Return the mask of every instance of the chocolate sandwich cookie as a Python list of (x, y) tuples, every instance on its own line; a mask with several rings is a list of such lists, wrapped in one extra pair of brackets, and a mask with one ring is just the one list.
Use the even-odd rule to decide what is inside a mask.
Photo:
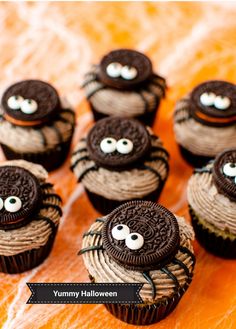
[(97, 122), (89, 132), (85, 138), (81, 139), (72, 155), (71, 167), (77, 178), (84, 186), (88, 196), (94, 207), (99, 211), (104, 214), (109, 212), (121, 204), (129, 200), (142, 199), (156, 201), (161, 192), (169, 172), (168, 153), (164, 148), (160, 139), (138, 121), (134, 119), (115, 117), (109, 117)]
[(217, 80), (211, 80), (203, 83), (199, 85), (186, 97), (180, 100), (177, 104), (174, 117), (174, 127), (177, 141), (180, 146), (181, 153), (187, 161), (197, 167), (200, 167), (216, 156), (220, 152), (229, 147), (234, 147), (236, 136), (236, 86), (229, 82)]
[(0, 166), (0, 261), (0, 272), (11, 273), (19, 273), (30, 269), (40, 264), (48, 255), (52, 248), (60, 218), (62, 214), (61, 207), (61, 198), (55, 192), (52, 184), (46, 182), (47, 173), (41, 166), (22, 160), (4, 162)]
[(236, 214), (236, 149), (231, 149), (225, 151), (217, 156), (215, 160), (211, 162), (205, 167), (196, 170), (194, 174), (191, 178), (188, 185), (188, 198), (190, 213), (198, 241), (209, 251), (214, 254), (226, 258), (236, 258), (236, 226), (235, 222)]
[(37, 178), (28, 171), (23, 168), (14, 166), (1, 166), (0, 169), (0, 229), (4, 229), (4, 230), (16, 228), (26, 224), (30, 219), (31, 215), (37, 212), (37, 208), (41, 201), (41, 195), (40, 186)]
[(135, 117), (147, 124), (152, 125), (158, 107), (161, 100), (165, 95), (166, 84), (165, 79), (154, 73), (150, 59), (145, 55), (137, 51), (129, 49), (118, 49), (110, 52), (104, 56), (98, 65), (92, 67), (90, 71), (85, 76), (83, 87), (92, 109), (96, 121), (107, 116), (114, 116)]
[(75, 119), (73, 111), (67, 108), (62, 105), (57, 91), (48, 83), (38, 80), (25, 80), (12, 85), (3, 93), (2, 100), (2, 106), (0, 128), (0, 143), (5, 154), (8, 159), (17, 159), (22, 158), (34, 162), (39, 163), (49, 170), (55, 169), (63, 163), (68, 153), (74, 128), (74, 123)]
[(122, 205), (105, 217), (98, 218), (88, 231), (84, 234), (82, 248), (78, 254), (82, 254), (90, 279), (94, 283), (126, 283), (131, 282), (144, 284), (140, 294), (143, 304), (106, 304), (106, 308), (115, 316), (121, 320), (135, 325), (145, 325), (160, 321), (173, 311), (191, 282), (195, 263), (191, 241), (194, 237), (192, 229), (181, 217), (177, 217), (165, 208), (155, 203), (147, 201), (132, 201)]

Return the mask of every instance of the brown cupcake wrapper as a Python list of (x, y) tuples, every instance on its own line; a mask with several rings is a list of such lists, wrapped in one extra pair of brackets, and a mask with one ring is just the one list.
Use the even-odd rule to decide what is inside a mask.
[(109, 214), (112, 211), (116, 208), (125, 203), (128, 202), (136, 200), (143, 200), (156, 202), (159, 198), (161, 193), (164, 186), (164, 183), (162, 183), (157, 190), (156, 190), (142, 198), (136, 198), (127, 200), (119, 201), (115, 200), (111, 200), (99, 195), (89, 191), (89, 190), (85, 188), (85, 190), (89, 199), (89, 200), (93, 206), (97, 211), (103, 215)]
[[(152, 109), (152, 111), (144, 113), (144, 114), (138, 116), (134, 116), (134, 118), (138, 120), (148, 126), (152, 126), (155, 120), (156, 114), (160, 103), (160, 99), (156, 104), (155, 108)], [(89, 100), (89, 104), (92, 111), (93, 113), (95, 123), (96, 122), (104, 118), (110, 116), (105, 114), (104, 114), (96, 110), (90, 101)]]
[(57, 227), (56, 229), (50, 236), (46, 244), (37, 249), (34, 249), (30, 250), (11, 256), (6, 256), (0, 255), (0, 272), (11, 274), (21, 273), (29, 270), (39, 265), (47, 258), (51, 251), (53, 246), (57, 230)]
[(168, 298), (162, 302), (145, 305), (146, 304), (105, 304), (105, 306), (110, 313), (120, 320), (130, 324), (137, 325), (149, 325), (160, 321), (169, 315), (175, 308), (179, 302), (184, 293), (190, 284), (186, 284), (185, 287), (175, 294), (172, 298)]
[(187, 162), (191, 165), (196, 168), (200, 168), (206, 165), (210, 160), (214, 159), (214, 157), (208, 156), (200, 156), (193, 153), (188, 150), (182, 146), (178, 144), (179, 149), (182, 156), (185, 160)]
[(189, 212), (191, 217), (192, 223), (192, 225), (194, 229), (196, 238), (203, 248), (204, 248), (208, 251), (216, 256), (217, 256), (228, 259), (236, 259), (236, 237), (234, 241), (233, 241), (228, 238), (223, 238), (222, 236), (218, 236), (213, 232), (210, 231), (201, 224), (198, 219), (193, 209), (189, 205)]
[(4, 144), (0, 144), (4, 153), (5, 156), (8, 160), (21, 159), (38, 164), (42, 165), (47, 171), (51, 171), (56, 169), (60, 167), (65, 161), (69, 153), (72, 137), (69, 140), (63, 143), (57, 145), (54, 149), (48, 150), (44, 152), (34, 153), (20, 153), (16, 152)]

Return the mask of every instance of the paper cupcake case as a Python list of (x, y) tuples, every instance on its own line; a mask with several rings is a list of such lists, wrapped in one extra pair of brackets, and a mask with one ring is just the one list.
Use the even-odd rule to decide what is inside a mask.
[(42, 165), (47, 171), (51, 171), (56, 169), (62, 165), (65, 161), (68, 155), (70, 148), (72, 137), (69, 140), (58, 145), (53, 149), (48, 150), (43, 152), (35, 153), (19, 153), (15, 152), (10, 148), (4, 144), (0, 144), (5, 155), (8, 160), (21, 159)]
[(235, 259), (236, 257), (236, 238), (235, 240), (231, 240), (228, 238), (224, 238), (221, 236), (217, 235), (213, 232), (211, 232), (200, 223), (193, 209), (189, 206), (189, 210), (192, 222), (192, 225), (194, 229), (196, 238), (199, 242), (206, 250), (215, 255), (218, 256), (225, 258), (231, 259)]
[(53, 246), (57, 230), (57, 226), (55, 228), (51, 234), (46, 244), (37, 249), (33, 249), (11, 256), (6, 256), (0, 255), (0, 272), (2, 272), (10, 274), (14, 274), (24, 272), (33, 268), (39, 265), (40, 264), (47, 258), (51, 251)]

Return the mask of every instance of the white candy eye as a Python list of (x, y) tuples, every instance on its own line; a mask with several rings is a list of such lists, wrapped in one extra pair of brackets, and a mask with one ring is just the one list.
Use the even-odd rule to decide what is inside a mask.
[(116, 78), (120, 77), (122, 68), (122, 65), (120, 63), (116, 62), (112, 63), (111, 63), (107, 66), (106, 71), (107, 75), (112, 78)]
[(127, 66), (122, 67), (121, 73), (121, 77), (126, 80), (132, 80), (136, 78), (138, 74), (138, 72), (136, 68), (131, 66), (125, 65)]
[(143, 236), (138, 233), (130, 233), (126, 238), (125, 243), (128, 248), (132, 250), (136, 250), (142, 248), (143, 244), (144, 244), (144, 240)]
[(9, 212), (16, 212), (21, 209), (22, 205), (22, 201), (17, 197), (15, 196), (11, 196), (7, 198), (4, 203), (5, 209)]
[(218, 96), (215, 98), (214, 105), (215, 107), (220, 110), (225, 110), (229, 108), (231, 103), (230, 99), (228, 97)]
[(116, 145), (116, 148), (118, 152), (122, 154), (126, 154), (130, 153), (133, 149), (133, 142), (128, 139), (124, 138), (119, 140), (118, 141)]
[(2, 210), (4, 205), (4, 203), (1, 197), (0, 200), (0, 210)]
[(100, 144), (100, 149), (101, 147), (102, 152), (107, 153), (111, 153), (115, 151), (116, 149), (116, 145), (117, 143), (115, 139), (111, 137), (107, 137), (102, 140)]
[(26, 114), (32, 114), (37, 111), (38, 106), (36, 101), (35, 101), (32, 99), (26, 99), (22, 102), (21, 107), (21, 111)]
[(206, 92), (204, 93), (200, 96), (200, 101), (202, 105), (207, 106), (213, 106), (215, 101), (216, 96), (215, 94), (211, 92), (209, 93)]
[(24, 98), (23, 97), (18, 95), (13, 95), (15, 96), (11, 96), (7, 101), (7, 104), (10, 109), (15, 110), (19, 110), (21, 107), (21, 105), (24, 100)]
[(130, 230), (128, 226), (123, 224), (119, 224), (115, 226), (114, 226), (111, 233), (112, 233), (112, 237), (117, 240), (125, 240), (128, 235), (129, 235), (130, 231)]
[(224, 165), (223, 168), (223, 173), (227, 176), (232, 177), (236, 177), (236, 163), (228, 163)]

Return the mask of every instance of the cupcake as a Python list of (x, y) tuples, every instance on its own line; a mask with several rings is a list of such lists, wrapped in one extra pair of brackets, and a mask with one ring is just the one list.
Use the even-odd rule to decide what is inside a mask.
[(197, 86), (192, 92), (177, 103), (174, 115), (174, 127), (177, 143), (179, 144), (182, 155), (189, 163), (196, 167), (200, 167), (206, 164), (210, 160), (214, 158), (218, 153), (223, 151), (227, 148), (235, 147), (236, 135), (236, 86), (230, 82), (213, 80), (205, 82)]
[(78, 181), (82, 183), (94, 208), (103, 214), (107, 214), (121, 204), (129, 200), (142, 199), (153, 201), (157, 200), (162, 190), (168, 175), (169, 169), (168, 159), (169, 157), (168, 152), (163, 148), (161, 140), (153, 134), (151, 130), (135, 119), (115, 117), (113, 116), (98, 121), (89, 132), (87, 136), (79, 141), (72, 156), (72, 169)]
[(28, 162), (24, 160), (13, 160), (4, 162), (0, 164), (0, 257), (0, 272), (11, 273), (19, 273), (30, 269), (40, 264), (49, 254), (52, 248), (60, 218), (62, 214), (61, 207), (61, 198), (55, 192), (52, 184), (47, 182), (47, 178), (48, 174), (42, 166)]
[(0, 113), (0, 142), (3, 151), (7, 159), (11, 160), (16, 159), (23, 159), (40, 164), (50, 171), (59, 167), (65, 160), (68, 154), (74, 129), (75, 119), (74, 112), (70, 109), (63, 106), (59, 98), (57, 91), (49, 84), (38, 80), (26, 80), (17, 83), (11, 86), (3, 93), (2, 100), (2, 107)]
[(84, 262), (87, 269), (92, 283), (139, 283), (143, 284), (140, 294), (143, 304), (109, 304), (105, 305), (109, 312), (122, 321), (137, 325), (147, 325), (159, 321), (172, 312), (191, 283), (195, 262), (191, 241), (194, 237), (191, 226), (187, 224), (183, 218), (175, 216), (168, 210), (162, 206), (149, 201), (131, 201), (117, 208), (107, 216), (97, 219), (88, 232), (84, 234), (82, 248), (79, 253), (83, 255)]
[(196, 169), (188, 184), (188, 202), (193, 225), (197, 239), (203, 247), (213, 254), (226, 258), (236, 258), (236, 148), (229, 149), (218, 155), (215, 160), (210, 162), (204, 167), (200, 169)]
[(161, 100), (165, 94), (166, 86), (165, 79), (154, 73), (150, 59), (142, 53), (128, 49), (118, 49), (111, 52), (104, 56), (99, 64), (93, 66), (85, 76), (84, 82), (82, 86), (84, 88), (86, 96), (89, 102), (96, 121), (106, 116), (110, 116), (135, 117), (142, 121), (148, 125), (152, 125), (156, 112)]

